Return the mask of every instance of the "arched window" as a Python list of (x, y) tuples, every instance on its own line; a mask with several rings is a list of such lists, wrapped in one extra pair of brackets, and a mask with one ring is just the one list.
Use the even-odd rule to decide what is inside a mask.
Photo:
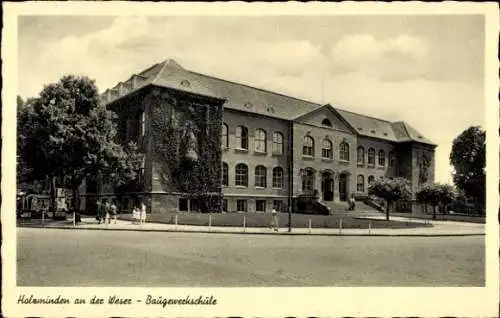
[(368, 179), (368, 184), (371, 185), (374, 181), (374, 176), (369, 176)]
[(279, 155), (283, 154), (284, 150), (283, 143), (283, 135), (279, 132), (274, 132), (273, 135), (273, 154), (279, 154)]
[(333, 159), (333, 145), (331, 141), (329, 139), (325, 138), (324, 138), (322, 142), (322, 157), (325, 159)]
[(235, 170), (235, 185), (238, 186), (243, 186), (247, 187), (248, 185), (248, 169), (247, 165), (241, 163), (236, 165)]
[(267, 185), (266, 179), (267, 171), (265, 167), (261, 165), (260, 165), (255, 168), (255, 186), (257, 187), (261, 187), (265, 188)]
[(303, 151), (303, 155), (305, 156), (309, 156), (313, 157), (314, 155), (314, 139), (310, 136), (305, 136), (304, 138)]
[(332, 127), (331, 121), (329, 119), (325, 118), (325, 120), (324, 118), (321, 124), (324, 126), (331, 127)]
[(357, 192), (359, 192), (363, 193), (365, 191), (364, 176), (362, 175), (358, 175), (357, 178)]
[(379, 153), (378, 161), (378, 165), (381, 167), (385, 167), (385, 152), (384, 150), (380, 150)]
[(357, 149), (357, 164), (361, 166), (364, 165), (365, 159), (365, 152), (364, 147), (360, 146)]
[(305, 192), (312, 192), (314, 188), (314, 171), (310, 169), (305, 169), (305, 170), (302, 177), (302, 191)]
[(228, 148), (229, 145), (228, 140), (228, 125), (224, 123), (223, 122), (222, 129), (222, 133), (221, 144), (223, 148)]
[(237, 126), (236, 129), (236, 140), (237, 142), (236, 147), (239, 147), (237, 148), (248, 150), (248, 129), (244, 126)]
[(222, 164), (222, 185), (224, 186), (228, 186), (228, 164), (224, 162)]
[(349, 161), (349, 146), (346, 142), (342, 142), (340, 145), (340, 160), (343, 161)]
[(392, 152), (389, 152), (389, 167), (394, 167), (396, 163), (396, 158), (394, 152), (390, 151)]
[(375, 152), (374, 148), (369, 148), (368, 151), (368, 166), (372, 166), (372, 168), (375, 164)]
[(284, 175), (283, 170), (281, 167), (276, 167), (274, 168), (273, 169), (273, 176), (272, 187), (275, 188), (283, 188), (284, 180), (283, 180)]
[(266, 137), (267, 135), (265, 130), (261, 129), (257, 129), (255, 133), (255, 151), (258, 152), (265, 153), (267, 150), (267, 144)]

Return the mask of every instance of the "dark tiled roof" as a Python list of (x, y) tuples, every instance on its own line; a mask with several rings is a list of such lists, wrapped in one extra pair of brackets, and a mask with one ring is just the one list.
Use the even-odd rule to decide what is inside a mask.
[(392, 141), (398, 141), (397, 137), (390, 122), (385, 120), (375, 118), (336, 108), (338, 112), (351, 126), (357, 133), (363, 136), (367, 136), (380, 139)]
[[(186, 70), (173, 60), (168, 59), (132, 76), (129, 80), (119, 84), (110, 90), (106, 90), (102, 96), (104, 103), (108, 103), (118, 98), (149, 84), (226, 100), (225, 108), (260, 114), (281, 119), (292, 120), (324, 106), (319, 104), (265, 90)], [(360, 135), (396, 142), (403, 142), (414, 141), (434, 145), (434, 144), (405, 122), (398, 122), (392, 123), (388, 121), (343, 110), (335, 107), (335, 109), (352, 128)]]

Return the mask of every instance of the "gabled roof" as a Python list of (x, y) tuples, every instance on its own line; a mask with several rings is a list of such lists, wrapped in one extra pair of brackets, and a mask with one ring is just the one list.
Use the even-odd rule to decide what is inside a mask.
[(160, 63), (157, 63), (137, 74), (132, 75), (129, 80), (119, 84), (113, 88), (105, 91), (102, 97), (104, 103), (108, 103), (141, 88), (149, 84), (200, 95), (225, 100), (224, 108), (259, 114), (286, 120), (293, 120), (324, 107), (331, 107), (358, 135), (396, 142), (416, 142), (434, 145), (431, 141), (424, 137), (414, 128), (404, 122), (390, 122), (385, 120), (359, 114), (327, 105), (323, 105), (250, 86), (221, 79), (187, 70), (182, 67), (175, 61), (170, 58)]

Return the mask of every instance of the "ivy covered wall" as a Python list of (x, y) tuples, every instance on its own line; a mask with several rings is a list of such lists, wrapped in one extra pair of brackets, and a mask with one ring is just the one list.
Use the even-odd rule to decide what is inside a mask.
[(217, 212), (221, 210), (221, 149), (220, 145), (222, 118), (222, 101), (160, 89), (152, 89), (142, 102), (149, 116), (148, 149), (152, 173), (152, 183), (151, 190), (155, 192), (163, 192), (167, 195), (173, 193), (177, 195), (191, 199), (197, 199), (202, 212)]

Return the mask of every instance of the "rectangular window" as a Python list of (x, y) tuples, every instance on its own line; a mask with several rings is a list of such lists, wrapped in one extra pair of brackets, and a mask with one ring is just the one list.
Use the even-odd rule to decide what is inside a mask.
[(247, 212), (247, 200), (244, 200), (241, 199), (237, 200), (237, 212)]
[(266, 201), (264, 200), (256, 200), (256, 212), (265, 212), (266, 210)]

